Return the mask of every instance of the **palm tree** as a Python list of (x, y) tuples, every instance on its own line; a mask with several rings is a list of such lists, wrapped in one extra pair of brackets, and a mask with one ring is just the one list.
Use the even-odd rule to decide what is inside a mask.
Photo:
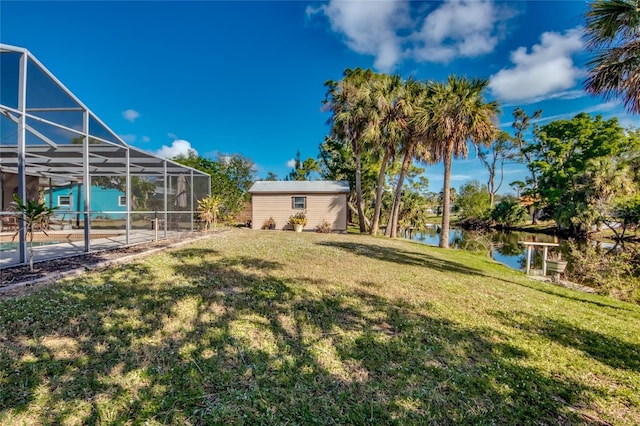
[(356, 200), (360, 232), (365, 234), (366, 230), (362, 192), (362, 176), (361, 155), (363, 134), (369, 122), (369, 115), (371, 111), (368, 101), (370, 99), (368, 82), (374, 77), (375, 73), (368, 69), (364, 70), (357, 68), (355, 70), (345, 69), (344, 78), (337, 82), (329, 81), (324, 84), (328, 89), (325, 102), (333, 114), (331, 119), (332, 123), (331, 136), (340, 139), (348, 141), (352, 147), (356, 164), (356, 174), (355, 178), (356, 192)]
[(601, 95), (608, 99), (613, 98), (621, 98), (626, 108), (633, 113), (640, 113), (640, 0), (596, 0), (590, 4), (590, 8), (586, 15), (586, 44), (588, 49), (594, 52), (595, 56), (588, 64), (588, 77), (585, 83), (585, 87), (588, 92)]
[(420, 104), (425, 94), (425, 84), (414, 80), (407, 80), (405, 84), (405, 95), (406, 109), (404, 117), (406, 121), (406, 128), (400, 139), (399, 151), (403, 158), (400, 173), (397, 180), (393, 203), (389, 221), (386, 231), (386, 235), (393, 238), (397, 236), (397, 230), (404, 180), (414, 159), (424, 162), (432, 162), (433, 156), (429, 144), (429, 139), (417, 132), (413, 118), (416, 106)]
[(496, 126), (498, 107), (497, 102), (488, 102), (484, 100), (483, 93), (489, 82), (484, 79), (467, 79), (463, 77), (449, 76), (447, 83), (431, 81), (427, 83), (427, 91), (422, 104), (418, 107), (414, 118), (417, 128), (426, 140), (431, 141), (432, 154), (433, 158), (444, 160), (443, 207), (442, 228), (439, 246), (445, 248), (449, 247), (450, 195), (451, 167), (452, 158), (466, 158), (468, 151), (468, 139), (477, 144), (486, 144), (491, 142), (495, 137), (498, 131)]
[(404, 116), (406, 109), (406, 103), (404, 99), (404, 85), (400, 77), (396, 75), (392, 76), (383, 75), (371, 84), (372, 115), (370, 124), (367, 130), (367, 137), (371, 144), (372, 151), (382, 151), (382, 159), (380, 165), (375, 195), (374, 212), (370, 232), (374, 237), (378, 232), (382, 201), (382, 193), (387, 166), (395, 154), (398, 143), (406, 129), (407, 120)]

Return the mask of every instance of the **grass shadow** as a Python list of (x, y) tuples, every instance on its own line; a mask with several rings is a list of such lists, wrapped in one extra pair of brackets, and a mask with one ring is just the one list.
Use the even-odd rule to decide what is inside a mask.
[(633, 317), (640, 319), (640, 306), (639, 306), (613, 299), (609, 299), (605, 296), (599, 296), (571, 289), (546, 282), (535, 281), (531, 279), (529, 283), (510, 281), (513, 284), (545, 293), (557, 297), (576, 302), (592, 305), (599, 308), (604, 308), (608, 310), (621, 311), (619, 315), (626, 315), (633, 314)]
[[(349, 288), (323, 290), (322, 279), (291, 278), (280, 274), (285, 265), (260, 258), (227, 255), (214, 250), (186, 248), (164, 254), (155, 261), (167, 266), (170, 273), (156, 271), (152, 258), (44, 290), (35, 296), (0, 304), (0, 384), (4, 390), (0, 397), (0, 422), (24, 419), (33, 423), (116, 423), (152, 421), (173, 424), (288, 424), (446, 424), (513, 423), (590, 424), (562, 403), (588, 405), (594, 390), (560, 374), (553, 376), (521, 364), (529, 355), (495, 330), (465, 326), (435, 314), (429, 302), (418, 306), (409, 301), (394, 301), (366, 291)], [(391, 262), (419, 265), (436, 261), (424, 255), (407, 251), (395, 254)], [(368, 256), (384, 256), (393, 254), (364, 245)], [(474, 273), (462, 265), (452, 265), (467, 273)]]
[(581, 351), (588, 356), (613, 368), (624, 369), (640, 372), (640, 345), (627, 342), (620, 339), (590, 330), (562, 320), (541, 316), (536, 316), (523, 312), (506, 312), (498, 311), (493, 313), (502, 323), (534, 333), (567, 347)]
[(416, 266), (420, 266), (440, 271), (455, 272), (465, 274), (474, 274), (483, 275), (480, 270), (460, 263), (441, 259), (429, 255), (421, 251), (411, 251), (397, 248), (385, 247), (373, 244), (331, 241), (322, 241), (317, 244), (325, 246), (334, 247), (360, 256), (364, 256), (385, 262), (390, 262), (402, 265)]

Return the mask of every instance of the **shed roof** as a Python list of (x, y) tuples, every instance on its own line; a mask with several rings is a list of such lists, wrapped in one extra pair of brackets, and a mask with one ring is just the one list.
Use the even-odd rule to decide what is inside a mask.
[(256, 181), (249, 190), (249, 193), (349, 193), (350, 190), (348, 181)]

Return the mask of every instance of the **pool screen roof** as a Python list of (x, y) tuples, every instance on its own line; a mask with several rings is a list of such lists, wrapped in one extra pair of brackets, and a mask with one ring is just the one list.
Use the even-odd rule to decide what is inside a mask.
[[(86, 164), (90, 176), (156, 175), (190, 173), (207, 176), (201, 172), (143, 151), (129, 145), (106, 125), (28, 51), (22, 48), (0, 44), (0, 170), (17, 173), (19, 167), (20, 153), (19, 135), (24, 122), (24, 165), (28, 174), (73, 180), (82, 180)], [(85, 161), (84, 144), (85, 136), (88, 140), (88, 161)]]

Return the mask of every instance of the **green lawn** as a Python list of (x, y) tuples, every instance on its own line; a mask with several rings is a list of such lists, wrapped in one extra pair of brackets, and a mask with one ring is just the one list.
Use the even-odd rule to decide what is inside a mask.
[(445, 251), (411, 242), (359, 236), (235, 229), (221, 235), (145, 258), (133, 264), (87, 275), (42, 290), (31, 296), (0, 303), (0, 424), (150, 423), (155, 424), (514, 424), (640, 424), (640, 307), (609, 299), (580, 293), (533, 281), (480, 255), (459, 251)]

